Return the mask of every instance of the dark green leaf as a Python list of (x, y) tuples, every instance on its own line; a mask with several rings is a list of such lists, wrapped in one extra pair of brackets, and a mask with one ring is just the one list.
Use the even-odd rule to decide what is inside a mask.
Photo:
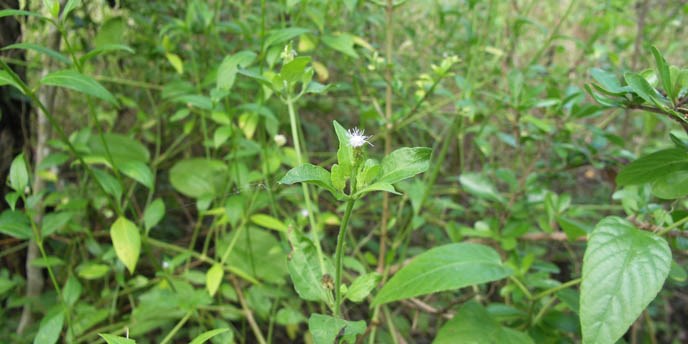
[(288, 235), (292, 250), (288, 257), (287, 267), (295, 289), (300, 298), (305, 300), (326, 302), (328, 300), (327, 291), (323, 285), (322, 279), (323, 275), (320, 266), (314, 245), (308, 239), (299, 239), (294, 232), (289, 232)]
[(672, 259), (670, 248), (664, 239), (651, 233), (636, 229), (629, 221), (616, 217), (608, 217), (601, 221), (590, 236), (583, 260), (580, 307), (580, 317), (584, 343), (614, 343), (624, 334), (645, 308), (655, 297), (661, 289), (670, 269)]
[(194, 159), (182, 160), (177, 162), (170, 171), (170, 182), (175, 189), (186, 196), (194, 198), (204, 198), (213, 197), (223, 191), (227, 181), (227, 174), (228, 168), (222, 161), (193, 158)]
[(477, 244), (461, 243), (445, 245), (433, 248), (417, 256), (406, 266), (397, 272), (384, 286), (372, 303), (376, 305), (407, 298), (441, 291), (458, 289), (468, 286), (498, 280), (510, 276), (513, 271), (502, 264), (498, 253), (489, 247)]
[(652, 182), (673, 172), (681, 170), (688, 170), (688, 153), (685, 149), (679, 148), (670, 148), (649, 154), (638, 159), (623, 168), (618, 175), (616, 179), (617, 184), (622, 186), (647, 183)]
[(14, 238), (22, 240), (30, 239), (33, 236), (29, 220), (23, 212), (6, 210), (0, 214), (0, 232)]
[(105, 45), (98, 46), (93, 49), (80, 58), (80, 63), (83, 64), (93, 58), (102, 54), (113, 52), (125, 52), (131, 54), (135, 54), (135, 50), (129, 46), (122, 44), (103, 44)]
[(355, 343), (357, 336), (363, 334), (366, 329), (366, 323), (362, 320), (354, 322), (319, 314), (313, 313), (310, 317), (308, 323), (308, 328), (312, 335), (315, 344), (335, 344), (337, 338), (341, 338), (340, 343)]
[(118, 163), (118, 167), (123, 174), (135, 180), (150, 189), (153, 189), (154, 185), (154, 179), (153, 174), (149, 167), (144, 163), (140, 161), (132, 160), (127, 161), (121, 161)]
[(668, 64), (662, 55), (656, 47), (652, 46), (651, 51), (654, 56), (657, 70), (661, 85), (666, 93), (673, 103), (675, 100), (676, 94), (673, 88)]
[(162, 199), (158, 198), (153, 201), (146, 209), (143, 216), (145, 230), (148, 231), (159, 223), (165, 214), (165, 205)]
[(292, 169), (278, 182), (284, 184), (305, 183), (309, 183), (320, 186), (328, 190), (335, 196), (339, 194), (332, 184), (330, 172), (321, 167), (306, 163)]
[(471, 301), (462, 306), (458, 313), (449, 321), (442, 326), (433, 341), (433, 344), (449, 344), (460, 343), (491, 344), (495, 343), (504, 344), (533, 344), (534, 342), (527, 334), (502, 326), (477, 302)]
[(669, 173), (669, 174), (655, 180), (652, 185), (652, 193), (659, 198), (668, 199), (677, 199), (688, 195), (688, 170), (680, 170)]
[(118, 180), (107, 172), (97, 169), (92, 169), (92, 171), (96, 180), (106, 193), (114, 197), (117, 202), (121, 201), (122, 193), (122, 187)]
[(71, 60), (67, 57), (56, 51), (46, 47), (39, 45), (31, 43), (23, 43), (17, 43), (6, 46), (1, 50), (15, 49), (19, 49), (32, 50), (45, 55), (53, 58), (58, 61), (71, 66)]

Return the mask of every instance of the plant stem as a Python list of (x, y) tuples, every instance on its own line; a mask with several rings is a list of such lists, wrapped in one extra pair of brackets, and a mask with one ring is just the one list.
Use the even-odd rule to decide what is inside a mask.
[(351, 213), (356, 199), (351, 198), (347, 201), (345, 213), (341, 223), (337, 241), (335, 256), (335, 264), (336, 268), (335, 275), (335, 294), (334, 317), (340, 317), (340, 308), (342, 295), (341, 294), (341, 282), (343, 266), (343, 256), (345, 237), (346, 232)]
[(165, 344), (171, 341), (174, 336), (188, 320), (192, 314), (194, 312), (190, 311), (189, 310), (186, 314), (175, 326), (161, 342), (161, 344)]
[[(321, 273), (325, 275), (326, 269), (325, 271), (324, 260), (322, 250), (315, 220), (311, 207), (310, 192), (308, 187), (305, 183), (301, 183), (304, 197), (304, 200), (311, 230), (312, 240), (315, 246)], [(286, 102), (288, 109), (290, 121), (292, 138), (297, 157), (297, 162), (299, 165), (303, 163), (303, 160), (298, 130), (296, 115), (293, 104), (294, 99), (291, 95), (286, 97)]]
[(580, 278), (576, 278), (578, 279), (571, 280), (560, 285), (549, 289), (537, 294), (532, 298), (536, 300), (548, 295), (575, 285), (581, 283), (582, 279)]

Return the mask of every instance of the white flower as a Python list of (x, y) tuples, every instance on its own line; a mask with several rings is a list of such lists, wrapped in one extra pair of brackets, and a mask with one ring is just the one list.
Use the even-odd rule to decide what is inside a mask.
[(282, 146), (286, 143), (287, 140), (285, 136), (281, 134), (278, 134), (274, 136), (274, 141), (277, 145), (281, 147)]
[(308, 210), (304, 209), (301, 209), (300, 213), (302, 217), (308, 217), (309, 214)]
[(363, 130), (359, 130), (358, 128), (353, 128), (355, 129), (350, 129), (347, 131), (347, 135), (349, 140), (349, 144), (350, 146), (355, 148), (363, 146), (366, 143), (372, 146), (373, 146), (368, 140), (373, 136), (365, 136)]

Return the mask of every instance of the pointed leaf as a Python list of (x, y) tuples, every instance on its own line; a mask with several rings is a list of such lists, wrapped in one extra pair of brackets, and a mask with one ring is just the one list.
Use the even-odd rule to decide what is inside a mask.
[(630, 164), (626, 166), (621, 170), (616, 179), (617, 184), (621, 186), (640, 184), (650, 182), (676, 171), (688, 169), (688, 153), (685, 149), (679, 148), (671, 148), (652, 153), (642, 157), (634, 161)]
[(144, 226), (147, 232), (148, 231), (155, 226), (161, 221), (165, 214), (165, 205), (162, 199), (158, 198), (153, 201), (146, 209), (143, 214)]
[[(315, 344), (351, 343), (351, 344), (355, 343), (357, 336), (365, 333), (366, 328), (366, 324), (364, 320), (356, 321), (348, 321), (330, 316), (313, 313), (310, 317), (308, 323), (308, 328), (312, 335)], [(340, 337), (342, 341), (335, 341)]]
[(675, 93), (672, 86), (670, 73), (668, 64), (667, 63), (663, 56), (656, 47), (652, 46), (651, 51), (654, 56), (657, 70), (661, 85), (666, 93), (672, 101), (672, 104), (675, 100)]
[(33, 235), (29, 220), (25, 213), (19, 211), (5, 210), (0, 215), (0, 233), (22, 240), (30, 239)]
[(301, 299), (312, 301), (327, 301), (327, 291), (324, 286), (322, 281), (323, 275), (321, 271), (314, 245), (308, 239), (299, 240), (294, 232), (289, 232), (288, 237), (293, 250), (289, 253), (287, 265), (289, 273), (295, 289)]
[(226, 164), (219, 160), (213, 160), (194, 158), (179, 161), (174, 165), (170, 171), (170, 182), (175, 189), (186, 196), (199, 199), (212, 197), (223, 190), (227, 180), (227, 174), (228, 168)]
[(109, 91), (94, 79), (78, 72), (70, 70), (61, 70), (48, 74), (41, 80), (41, 84), (45, 85), (62, 87), (70, 89), (105, 100), (113, 105), (117, 106), (117, 100)]
[(628, 72), (624, 74), (625, 80), (637, 95), (647, 102), (655, 105), (660, 106), (661, 95), (656, 91), (644, 77), (636, 73)]
[(256, 224), (262, 227), (278, 231), (279, 232), (287, 232), (288, 228), (283, 222), (271, 216), (264, 214), (255, 214), (251, 216), (251, 221)]
[(651, 233), (636, 229), (629, 221), (616, 217), (609, 217), (601, 220), (589, 238), (588, 245), (584, 255), (582, 277), (580, 303), (580, 318), (584, 343), (614, 343), (624, 334), (645, 308), (657, 295), (668, 275), (672, 261), (670, 248), (664, 239)]
[(9, 184), (12, 189), (21, 193), (25, 193), (25, 188), (29, 185), (29, 173), (25, 158), (23, 152), (14, 158), (10, 167), (9, 176)]
[(402, 148), (394, 151), (384, 158), (381, 163), (381, 170), (380, 177), (376, 182), (383, 183), (394, 184), (405, 179), (412, 177), (420, 173), (424, 172), (429, 168), (430, 158), (432, 151), (430, 148), (420, 147), (414, 148)]
[(349, 143), (349, 138), (347, 132), (337, 121), (333, 121), (333, 125), (339, 142), (339, 147), (337, 152), (338, 164), (342, 170), (343, 176), (350, 177), (353, 164), (353, 155), (352, 148)]
[(330, 173), (322, 167), (306, 163), (291, 169), (278, 183), (284, 184), (305, 183), (309, 183), (323, 187), (335, 195), (339, 194), (332, 184)]
[(135, 180), (145, 186), (149, 189), (153, 189), (154, 185), (154, 179), (153, 174), (150, 168), (144, 163), (140, 161), (130, 160), (132, 161), (124, 161), (119, 163), (118, 167), (123, 174)]
[(442, 326), (432, 344), (476, 343), (524, 344), (533, 344), (534, 342), (529, 336), (524, 333), (502, 326), (489, 314), (487, 310), (475, 301), (471, 301), (461, 307), (458, 313), (449, 321)]
[(119, 217), (113, 224), (111, 227), (110, 232), (111, 239), (117, 256), (127, 268), (132, 275), (135, 270), (136, 265), (139, 258), (141, 246), (141, 240), (139, 231), (135, 224), (124, 217)]
[(224, 276), (224, 270), (220, 263), (216, 263), (206, 272), (206, 288), (210, 296), (214, 296), (220, 285)]
[(363, 301), (371, 292), (377, 285), (381, 278), (381, 277), (378, 273), (372, 272), (359, 276), (353, 281), (351, 285), (346, 292), (345, 297), (353, 302), (359, 303)]
[(38, 332), (34, 338), (33, 344), (53, 344), (57, 342), (60, 336), (64, 322), (64, 313), (61, 304), (51, 310), (41, 321)]
[(137, 344), (134, 340), (110, 334), (99, 334), (100, 337), (104, 339), (107, 344)]
[(410, 263), (395, 274), (380, 291), (372, 303), (376, 305), (412, 297), (441, 291), (458, 289), (468, 286), (498, 280), (509, 276), (513, 273), (509, 268), (503, 265), (497, 252), (493, 249), (484, 245), (464, 243), (446, 245), (433, 248), (415, 257)]
[(221, 329), (216, 329), (204, 332), (199, 335), (192, 340), (189, 344), (200, 344), (204, 343), (208, 340), (218, 335), (226, 332), (230, 330), (229, 328), (223, 328)]

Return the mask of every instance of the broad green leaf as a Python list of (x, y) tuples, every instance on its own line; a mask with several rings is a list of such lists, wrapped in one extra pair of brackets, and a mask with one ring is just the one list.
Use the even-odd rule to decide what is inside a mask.
[(115, 198), (118, 203), (121, 199), (123, 191), (122, 187), (118, 180), (107, 172), (99, 169), (92, 169), (92, 172), (96, 180), (105, 192)]
[(580, 318), (584, 343), (614, 343), (624, 334), (645, 308), (656, 296), (661, 289), (670, 269), (671, 263), (671, 250), (664, 239), (651, 233), (636, 229), (629, 221), (616, 217), (608, 217), (600, 221), (590, 236), (583, 260), (580, 307)]
[(663, 199), (677, 199), (688, 195), (688, 169), (686, 170), (681, 170), (672, 172), (669, 174), (655, 180), (652, 185), (652, 193), (656, 196)]
[(220, 285), (224, 276), (224, 269), (220, 263), (216, 263), (206, 272), (206, 288), (210, 296), (214, 296)]
[(376, 305), (436, 292), (457, 289), (472, 285), (485, 283), (501, 279), (509, 276), (513, 273), (509, 268), (503, 265), (497, 252), (493, 249), (484, 245), (465, 243), (459, 243), (445, 245), (433, 248), (417, 256), (406, 266), (400, 270), (387, 282), (372, 303)]
[(665, 59), (655, 46), (651, 46), (651, 51), (654, 56), (657, 70), (661, 85), (666, 93), (673, 103), (675, 100), (676, 95), (672, 85), (669, 67)]
[(90, 77), (73, 70), (60, 70), (47, 75), (41, 80), (41, 84), (52, 86), (62, 87), (70, 89), (105, 100), (113, 105), (117, 106), (117, 100), (111, 93), (94, 79)]
[(10, 167), (9, 176), (9, 184), (12, 189), (21, 193), (25, 192), (26, 187), (29, 185), (29, 173), (25, 158), (23, 152), (14, 158)]
[(376, 182), (381, 183), (394, 184), (405, 179), (409, 178), (426, 171), (429, 167), (432, 150), (429, 148), (420, 147), (412, 148), (407, 147), (395, 150), (382, 159), (380, 177)]
[(250, 51), (242, 51), (224, 58), (224, 59), (218, 68), (217, 75), (216, 88), (224, 90), (230, 90), (234, 83), (238, 69), (238, 67), (247, 67), (255, 60), (256, 54)]
[(619, 186), (633, 185), (652, 182), (673, 172), (681, 170), (688, 170), (688, 153), (685, 149), (679, 148), (670, 148), (653, 153), (642, 157), (634, 161), (630, 164), (624, 167), (617, 176), (616, 181)]
[(204, 332), (194, 338), (190, 343), (191, 344), (200, 344), (204, 343), (213, 337), (231, 330), (228, 328), (222, 328), (220, 329), (216, 329)]
[(441, 327), (432, 344), (450, 344), (459, 343), (490, 344), (534, 344), (534, 341), (526, 334), (500, 325), (498, 321), (493, 318), (483, 306), (476, 302), (472, 301), (462, 306), (455, 316)]
[(281, 232), (287, 232), (289, 228), (285, 224), (279, 220), (271, 216), (264, 214), (255, 214), (250, 217), (252, 222), (262, 227), (274, 230)]
[(282, 184), (309, 183), (322, 187), (326, 189), (336, 196), (339, 194), (332, 184), (330, 173), (322, 167), (306, 163), (289, 170), (287, 174), (278, 182)]
[(655, 105), (660, 106), (661, 97), (655, 89), (650, 84), (644, 77), (636, 73), (628, 72), (624, 74), (625, 80), (635, 93), (647, 102)]
[(108, 344), (137, 344), (134, 340), (110, 334), (99, 334), (101, 333), (97, 334)]
[(102, 136), (98, 135), (92, 135), (89, 139), (90, 157), (99, 157), (98, 161), (109, 165), (108, 151), (117, 168), (121, 164), (125, 164), (131, 161), (136, 161), (146, 163), (150, 160), (150, 154), (147, 148), (138, 141), (130, 137), (121, 134), (113, 133), (104, 133)]
[(301, 80), (306, 68), (310, 62), (312, 58), (305, 56), (299, 56), (294, 59), (283, 66), (280, 72), (281, 78), (288, 83), (292, 84)]
[(504, 200), (501, 194), (500, 194), (492, 183), (483, 173), (464, 173), (459, 176), (459, 180), (464, 190), (475, 196), (485, 199), (501, 202)]
[(328, 292), (323, 285), (322, 277), (323, 277), (314, 245), (308, 240), (299, 240), (294, 232), (289, 232), (288, 237), (293, 250), (288, 256), (287, 267), (295, 289), (300, 298), (309, 301), (319, 301), (326, 302), (328, 299), (327, 294)]
[(337, 152), (338, 164), (342, 170), (342, 175), (347, 178), (351, 176), (351, 172), (353, 164), (353, 154), (351, 145), (349, 143), (349, 136), (347, 132), (337, 121), (333, 121), (333, 124), (339, 143), (338, 151)]
[(148, 165), (140, 161), (131, 160), (129, 161), (122, 161), (118, 163), (118, 167), (123, 174), (131, 178), (145, 186), (149, 189), (154, 189), (154, 179), (153, 174)]
[(329, 47), (344, 54), (356, 59), (359, 57), (357, 53), (354, 48), (355, 41), (353, 35), (346, 33), (341, 33), (336, 35), (326, 34), (322, 36), (322, 42)]
[(381, 277), (378, 273), (372, 272), (357, 277), (352, 283), (349, 287), (346, 292), (345, 297), (353, 302), (362, 302), (371, 292), (377, 285), (381, 278)]
[(148, 206), (144, 212), (143, 217), (144, 223), (144, 227), (147, 232), (161, 221), (165, 214), (165, 205), (162, 199), (157, 198)]
[(312, 335), (315, 344), (330, 344), (337, 343), (336, 338), (341, 338), (338, 343), (355, 343), (357, 336), (365, 333), (366, 328), (366, 324), (364, 320), (356, 321), (348, 321), (330, 316), (313, 313), (310, 317), (308, 323), (308, 328)]
[(102, 264), (98, 264), (90, 262), (79, 266), (77, 270), (78, 276), (84, 279), (90, 280), (94, 279), (98, 279), (106, 275), (110, 271), (110, 267), (106, 265)]
[(24, 43), (17, 43), (6, 46), (2, 48), (2, 50), (15, 49), (20, 49), (31, 50), (50, 57), (58, 61), (71, 66), (71, 60), (67, 57), (57, 51), (51, 49), (37, 44), (22, 42)]
[(287, 41), (303, 34), (310, 32), (310, 30), (304, 28), (292, 27), (293, 28), (288, 28), (276, 30), (272, 30), (266, 38), (264, 43), (265, 49), (275, 44), (279, 44)]
[[(271, 283), (283, 285), (287, 272), (287, 258), (283, 248), (280, 243), (273, 234), (267, 231), (250, 225), (247, 230), (237, 231), (231, 231), (227, 238), (223, 238), (223, 241), (228, 244), (237, 236), (234, 247), (226, 262), (225, 266), (229, 265), (229, 270), (241, 271), (250, 274), (250, 277)], [(224, 252), (226, 246), (222, 245), (217, 251)]]
[(45, 315), (41, 321), (38, 332), (34, 338), (33, 344), (53, 344), (57, 342), (60, 336), (64, 322), (64, 313), (62, 309), (62, 305), (58, 305)]
[(172, 185), (176, 190), (185, 195), (192, 198), (205, 198), (212, 197), (222, 192), (227, 182), (228, 174), (228, 169), (226, 164), (221, 161), (197, 158), (178, 161), (170, 171), (170, 181)]
[(33, 234), (29, 220), (25, 213), (17, 211), (5, 210), (0, 215), (0, 233), (22, 240), (26, 240), (32, 238)]
[(141, 246), (141, 240), (139, 231), (135, 224), (124, 217), (120, 217), (111, 225), (110, 234), (113, 245), (118, 258), (123, 262), (131, 274), (133, 274), (135, 270), (137, 262), (139, 258)]

